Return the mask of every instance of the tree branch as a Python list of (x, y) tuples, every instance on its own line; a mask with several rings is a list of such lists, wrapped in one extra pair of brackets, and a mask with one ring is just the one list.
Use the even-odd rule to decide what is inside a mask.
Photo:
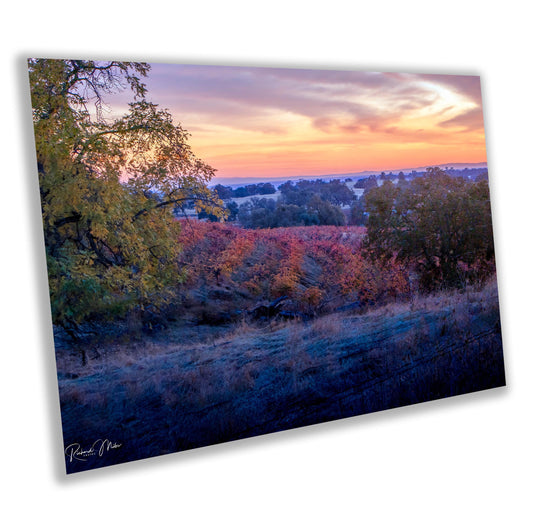
[(76, 223), (80, 221), (82, 216), (78, 213), (73, 213), (71, 216), (60, 219), (53, 224), (57, 227), (60, 227), (66, 224), (71, 223)]
[(211, 199), (205, 199), (193, 196), (189, 197), (184, 197), (160, 202), (151, 208), (144, 208), (136, 213), (132, 218), (132, 222), (134, 222), (140, 217), (148, 213), (151, 209), (155, 209), (174, 204), (187, 201), (201, 201), (215, 205), (217, 204)]

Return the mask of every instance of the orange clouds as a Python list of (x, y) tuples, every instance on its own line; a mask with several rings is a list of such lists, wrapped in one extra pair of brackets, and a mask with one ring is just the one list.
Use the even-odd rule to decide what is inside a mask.
[(175, 120), (191, 132), (190, 144), (197, 155), (219, 170), (216, 177), (308, 175), (405, 168), (450, 162), (478, 162), (486, 160), (479, 77), (393, 73), (384, 73), (178, 65), (153, 65), (147, 84), (151, 100), (170, 109)]

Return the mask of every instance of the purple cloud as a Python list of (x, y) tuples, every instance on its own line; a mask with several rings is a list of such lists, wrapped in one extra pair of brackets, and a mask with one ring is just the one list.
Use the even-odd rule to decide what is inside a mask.
[[(153, 64), (147, 82), (150, 100), (170, 109), (177, 121), (182, 121), (186, 129), (188, 123), (198, 127), (205, 125), (228, 127), (234, 129), (283, 134), (286, 130), (279, 122), (279, 113), (287, 113), (308, 118), (310, 126), (324, 132), (359, 132), (365, 130), (373, 132), (390, 131), (402, 117), (415, 116), (417, 111), (434, 103), (438, 98), (438, 92), (426, 86), (428, 82), (444, 86), (463, 95), (480, 106), (481, 100), (479, 77), (463, 76), (299, 69), (256, 68), (250, 67), (187, 65)], [(470, 114), (459, 115), (441, 123), (441, 127), (479, 128), (480, 115), (477, 111)]]

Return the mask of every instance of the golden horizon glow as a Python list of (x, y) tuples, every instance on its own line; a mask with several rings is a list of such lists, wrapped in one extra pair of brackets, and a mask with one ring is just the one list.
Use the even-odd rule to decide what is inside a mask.
[(315, 70), (307, 70), (154, 64), (147, 82), (149, 100), (169, 109), (175, 121), (191, 134), (189, 142), (196, 155), (217, 170), (217, 178), (242, 177), (252, 178), (338, 174), (414, 168), (445, 163), (477, 163), (486, 161), (486, 154), (479, 77), (470, 76), (432, 75)]

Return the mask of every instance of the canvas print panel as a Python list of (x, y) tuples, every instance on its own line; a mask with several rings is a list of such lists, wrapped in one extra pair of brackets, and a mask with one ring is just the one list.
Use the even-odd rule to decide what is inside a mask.
[(66, 470), (70, 473), (505, 385), (480, 84), (478, 76), (157, 64), (110, 61), (29, 59), (29, 71), (61, 409)]

